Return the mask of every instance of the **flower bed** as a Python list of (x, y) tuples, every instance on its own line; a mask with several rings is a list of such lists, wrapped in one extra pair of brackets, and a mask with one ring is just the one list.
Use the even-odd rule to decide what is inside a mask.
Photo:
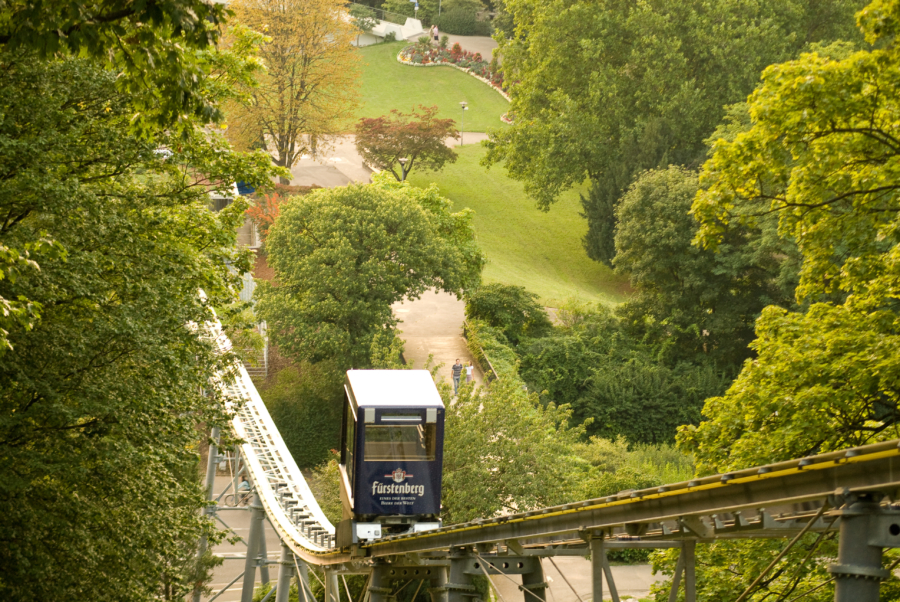
[(484, 60), (480, 53), (474, 53), (462, 50), (458, 42), (450, 49), (429, 46), (431, 45), (417, 43), (406, 47), (398, 53), (397, 60), (402, 63), (412, 66), (449, 66), (457, 68), (492, 86), (508, 100), (510, 99), (503, 85), (503, 77), (499, 70), (495, 61), (488, 62)]

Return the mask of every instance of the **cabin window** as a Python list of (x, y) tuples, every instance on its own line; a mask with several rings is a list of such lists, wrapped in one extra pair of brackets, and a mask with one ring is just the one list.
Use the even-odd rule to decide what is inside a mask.
[(366, 424), (365, 429), (365, 438), (364, 457), (365, 461), (431, 461), (435, 459), (436, 424), (419, 424), (415, 425), (395, 424), (380, 425)]
[(354, 475), (355, 446), (356, 442), (356, 423), (352, 414), (352, 410), (348, 405), (347, 410), (348, 416), (346, 422), (346, 427), (345, 438), (346, 443), (345, 452), (345, 464), (348, 475)]

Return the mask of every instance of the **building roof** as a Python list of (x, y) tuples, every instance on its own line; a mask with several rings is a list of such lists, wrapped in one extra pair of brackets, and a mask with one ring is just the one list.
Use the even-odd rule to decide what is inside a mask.
[(445, 407), (428, 370), (349, 370), (347, 374), (347, 379), (358, 407)]

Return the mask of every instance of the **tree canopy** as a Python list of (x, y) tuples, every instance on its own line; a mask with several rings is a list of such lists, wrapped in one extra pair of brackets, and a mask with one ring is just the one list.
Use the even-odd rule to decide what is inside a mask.
[(757, 323), (756, 360), (749, 362), (725, 396), (708, 400), (704, 413), (708, 419), (696, 429), (683, 429), (680, 439), (697, 453), (703, 470), (722, 470), (801, 456), (898, 436), (900, 364), (900, 319), (897, 302), (900, 292), (900, 205), (898, 201), (897, 145), (893, 132), (900, 122), (896, 101), (900, 53), (894, 36), (900, 27), (900, 2), (874, 1), (857, 17), (867, 41), (878, 46), (837, 61), (814, 53), (767, 69), (749, 104), (752, 128), (731, 141), (719, 141), (704, 168), (694, 212), (702, 224), (697, 241), (713, 248), (721, 242), (724, 229), (733, 222), (754, 223), (764, 211), (778, 215), (780, 233), (796, 239), (803, 259), (797, 296), (812, 303), (805, 312), (768, 307)]
[[(190, 326), (211, 319), (211, 308), (232, 304), (239, 279), (230, 269), (248, 270), (248, 255), (235, 250), (235, 233), (244, 216), (240, 201), (218, 213), (209, 210), (209, 190), (228, 187), (235, 178), (260, 185), (271, 177), (272, 165), (266, 155), (236, 156), (220, 137), (198, 128), (179, 132), (155, 128), (139, 136), (132, 131), (133, 105), (118, 89), (115, 74), (86, 59), (41, 60), (23, 53), (0, 52), (0, 244), (9, 249), (32, 249), (40, 264), (19, 269), (16, 279), (0, 279), (0, 297), (25, 300), (42, 311), (30, 328), (7, 326), (9, 347), (0, 354), (0, 459), (8, 469), (0, 486), (5, 511), (0, 516), (0, 598), (22, 600), (70, 599), (143, 600), (184, 596), (202, 576), (193, 564), (198, 536), (212, 531), (212, 524), (197, 512), (204, 500), (196, 475), (200, 423), (224, 424), (228, 418), (216, 392), (203, 393), (211, 373), (225, 361)], [(53, 248), (34, 248), (41, 240), (53, 240)], [(97, 574), (116, 576), (97, 586)]]
[(382, 173), (372, 185), (352, 185), (342, 188), (318, 190), (282, 205), (281, 215), (269, 230), (267, 241), (269, 264), (274, 268), (276, 284), (263, 283), (258, 290), (258, 312), (269, 323), (270, 335), (282, 351), (296, 359), (320, 360), (333, 358), (343, 367), (368, 367), (373, 337), (396, 324), (390, 305), (404, 298), (416, 298), (431, 287), (458, 294), (477, 285), (484, 260), (475, 242), (470, 210), (451, 214), (449, 201), (439, 196), (437, 188), (415, 189)]
[(453, 119), (436, 119), (438, 106), (426, 107), (420, 105), (419, 109), (407, 114), (394, 109), (389, 116), (361, 119), (356, 126), (356, 146), (360, 154), (370, 165), (389, 172), (398, 180), (403, 181), (416, 166), (426, 170), (439, 170), (447, 163), (454, 163), (458, 155), (446, 145), (447, 139), (456, 137), (458, 133)]
[(617, 272), (627, 274), (636, 293), (617, 310), (637, 333), (669, 346), (669, 353), (685, 360), (707, 355), (733, 374), (750, 354), (748, 344), (754, 339), (754, 321), (766, 305), (794, 306), (793, 296), (799, 264), (798, 253), (792, 239), (777, 236), (777, 219), (771, 216), (760, 218), (754, 225), (733, 223), (725, 232), (717, 253), (691, 244), (700, 226), (689, 212), (698, 190), (698, 175), (692, 171), (672, 166), (664, 170), (650, 170), (639, 175), (623, 197), (617, 208), (616, 256), (614, 262)]
[(236, 0), (230, 3), (236, 23), (257, 31), (264, 31), (267, 37), (258, 51), (266, 69), (257, 73), (256, 81), (241, 87), (245, 97), (227, 104), (228, 138), (238, 149), (273, 148), (275, 164), (290, 169), (303, 154), (315, 153), (317, 145), (326, 145), (330, 137), (344, 132), (357, 102), (358, 57), (351, 45), (356, 29), (346, 17), (345, 5), (334, 0)]
[(864, 4), (861, 0), (759, 2), (755, 0), (659, 0), (637, 3), (627, 0), (504, 0), (504, 6), (516, 24), (513, 38), (501, 41), (504, 81), (515, 82), (511, 87), (513, 126), (492, 132), (486, 163), (503, 162), (512, 177), (522, 181), (539, 206), (547, 209), (562, 191), (589, 180), (592, 188), (582, 203), (590, 227), (583, 244), (592, 258), (610, 263), (614, 255), (615, 204), (639, 171), (674, 164), (697, 166), (707, 151), (703, 142), (723, 117), (723, 106), (743, 100), (755, 85), (763, 68), (774, 62), (789, 59), (808, 44), (822, 40), (853, 39), (852, 13)]
[(173, 0), (147, 2), (138, 0), (60, 0), (52, 2), (31, 2), (24, 0), (11, 0), (0, 5), (0, 48), (11, 53), (35, 53), (44, 60), (62, 53), (76, 57), (89, 57), (122, 76), (116, 80), (118, 89), (130, 97), (137, 123), (143, 123), (148, 118), (157, 124), (169, 125), (191, 116), (204, 123), (218, 118), (219, 112), (215, 99), (210, 98), (205, 88), (209, 82), (206, 62), (218, 39), (226, 14), (225, 5), (199, 0)]

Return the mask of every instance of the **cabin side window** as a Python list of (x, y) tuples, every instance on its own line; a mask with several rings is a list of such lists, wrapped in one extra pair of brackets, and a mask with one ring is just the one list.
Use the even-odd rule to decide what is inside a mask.
[(431, 461), (435, 460), (436, 438), (436, 424), (382, 424), (378, 425), (370, 424), (365, 424), (365, 440), (364, 457), (365, 461)]
[[(345, 438), (345, 466), (348, 475), (354, 475), (355, 452), (356, 436), (356, 421), (348, 403), (347, 412), (348, 415), (345, 421), (345, 425), (346, 430), (344, 434)], [(351, 492), (353, 487), (353, 479), (351, 476), (350, 481)]]

